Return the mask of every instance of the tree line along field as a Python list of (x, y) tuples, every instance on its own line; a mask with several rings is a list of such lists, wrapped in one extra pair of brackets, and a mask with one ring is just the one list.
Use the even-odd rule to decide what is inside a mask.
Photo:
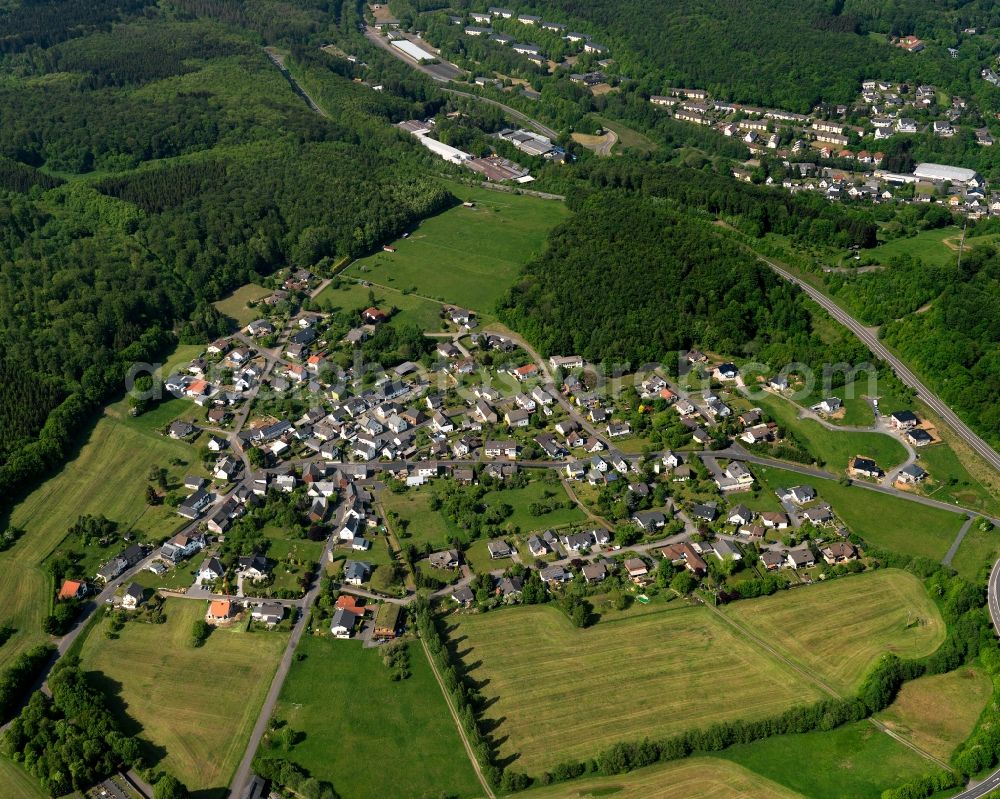
[(461, 201), (475, 203), (473, 208), (458, 206), (423, 221), (405, 238), (394, 241), (395, 253), (380, 252), (359, 260), (345, 271), (345, 275), (403, 289), (412, 288), (416, 293), (475, 310), (482, 316), (491, 317), (499, 299), (517, 278), (521, 267), (541, 252), (549, 230), (570, 215), (563, 203), (524, 195), (494, 191), (448, 182), (447, 187)]
[[(452, 616), (451, 644), (489, 704), (487, 723), (496, 723), (501, 757), (514, 757), (514, 767), (534, 775), (564, 760), (589, 758), (615, 741), (663, 736), (722, 720), (764, 717), (824, 696), (819, 687), (705, 608), (686, 607), (577, 629), (555, 608), (528, 606), (493, 614)], [(724, 610), (779, 651), (845, 693), (853, 689), (878, 656), (889, 650), (908, 657), (931, 653), (944, 638), (944, 625), (918, 580), (905, 572), (884, 571), (761, 599), (740, 602)], [(600, 685), (620, 674), (628, 674), (628, 690), (600, 697)], [(908, 608), (917, 608), (926, 623), (908, 627)]]
[(102, 621), (91, 630), (81, 649), (81, 663), (90, 678), (104, 691), (125, 733), (140, 736), (147, 743), (147, 756), (157, 766), (173, 774), (200, 797), (226, 796), (227, 786), (245, 750), (252, 729), (289, 636), (283, 632), (244, 632), (242, 625), (215, 629), (202, 647), (194, 648), (190, 641), (193, 622), (204, 617), (206, 602), (173, 598), (165, 603), (166, 622), (162, 625), (128, 622), (116, 640), (105, 637), (108, 621)]
[(332, 782), (340, 796), (362, 799), (402, 796), (433, 799), (443, 795), (463, 799), (481, 796), (482, 789), (472, 769), (443, 696), (420, 644), (413, 639), (408, 643), (410, 676), (406, 680), (390, 681), (390, 669), (381, 663), (382, 650), (362, 648), (357, 642), (305, 636), (299, 644), (296, 657), (280, 696), (274, 716), (305, 736), (286, 753), (277, 753), (305, 767), (314, 777)]
[(725, 613), (797, 664), (803, 666), (845, 696), (854, 691), (877, 658), (888, 650), (902, 657), (918, 657), (932, 653), (945, 638), (945, 626), (939, 612), (918, 578), (908, 572), (896, 570), (880, 570), (822, 584), (789, 590), (761, 600), (736, 602), (723, 609)]
[[(24, 536), (7, 551), (0, 553), (0, 624), (12, 625), (18, 631), (0, 650), (0, 667), (31, 646), (47, 639), (41, 628), (42, 618), (47, 615), (54, 586), (44, 567), (44, 560), (60, 548), (71, 525), (83, 514), (103, 515), (119, 524), (119, 529), (139, 531), (142, 538), (163, 538), (175, 530), (181, 520), (168, 506), (151, 507), (146, 504), (144, 494), (149, 469), (154, 466), (167, 468), (170, 458), (179, 458), (192, 465), (197, 456), (194, 448), (151, 431), (143, 431), (139, 425), (105, 415), (96, 424), (75, 458), (13, 508), (8, 523), (25, 530)], [(188, 467), (171, 467), (171, 480), (180, 479)], [(106, 550), (107, 558), (117, 553), (122, 545), (114, 545)]]
[[(587, 759), (616, 741), (663, 736), (714, 721), (768, 716), (798, 704), (807, 704), (821, 697), (820, 691), (784, 665), (765, 655), (707, 609), (686, 607), (578, 630), (555, 608), (543, 606), (526, 606), (493, 614), (456, 616), (449, 636), (455, 650), (489, 704), (486, 723), (495, 723), (501, 758), (514, 758), (513, 768), (535, 775), (568, 759)], [(604, 695), (601, 687), (613, 683), (627, 674), (627, 691), (620, 686)]]
[(711, 757), (691, 757), (684, 760), (637, 770), (627, 774), (610, 777), (585, 778), (528, 791), (519, 795), (526, 799), (582, 799), (590, 797), (612, 796), (616, 799), (721, 799), (725, 797), (744, 799), (801, 799), (801, 795), (733, 763)]

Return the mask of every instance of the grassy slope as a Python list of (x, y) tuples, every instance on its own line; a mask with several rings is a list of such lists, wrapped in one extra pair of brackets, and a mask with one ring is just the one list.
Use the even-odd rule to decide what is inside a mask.
[(225, 298), (212, 304), (223, 314), (235, 320), (242, 327), (260, 317), (259, 309), (246, 307), (249, 301), (257, 301), (271, 294), (271, 290), (257, 284), (251, 283), (241, 287)]
[(810, 448), (812, 454), (822, 460), (828, 469), (837, 472), (846, 471), (850, 459), (859, 454), (874, 458), (879, 465), (886, 470), (905, 461), (906, 451), (902, 444), (892, 436), (876, 433), (830, 430), (812, 419), (798, 419), (796, 406), (781, 398), (768, 395), (753, 400), (783, 427), (797, 431)]
[(152, 744), (152, 753), (163, 755), (156, 765), (174, 774), (192, 790), (207, 790), (222, 795), (245, 750), (246, 744), (288, 638), (286, 633), (247, 633), (237, 629), (216, 629), (202, 648), (191, 648), (189, 641), (193, 622), (202, 617), (207, 603), (176, 599), (167, 601), (165, 625), (128, 624), (116, 641), (105, 638), (105, 622), (94, 629), (82, 648), (82, 665), (111, 697), (119, 701), (126, 731), (133, 730)]
[(346, 274), (399, 288), (414, 287), (417, 293), (470, 308), (485, 316), (492, 314), (497, 301), (514, 281), (521, 266), (540, 253), (549, 230), (567, 217), (568, 212), (562, 203), (449, 183), (449, 188), (461, 201), (475, 201), (476, 208), (456, 207), (422, 222), (407, 239), (395, 241), (396, 253), (379, 253), (359, 261), (348, 269)]
[(755, 474), (764, 487), (773, 488), (806, 482), (815, 487), (821, 498), (829, 502), (848, 527), (873, 545), (938, 560), (944, 556), (964, 521), (964, 516), (941, 509), (926, 507), (912, 501), (881, 494), (861, 488), (841, 485), (833, 480), (804, 479), (799, 475), (778, 469), (755, 467)]
[(584, 797), (613, 796), (617, 799), (721, 799), (726, 796), (741, 799), (793, 799), (800, 795), (732, 763), (710, 757), (692, 757), (681, 761), (650, 767), (619, 776), (586, 778), (533, 790), (519, 795), (527, 799), (580, 799)]
[(956, 747), (970, 735), (979, 716), (992, 694), (992, 685), (988, 676), (979, 668), (965, 667), (945, 674), (925, 677), (905, 684), (893, 704), (877, 717), (895, 731), (918, 746), (942, 759), (947, 760)]
[(286, 756), (307, 768), (314, 776), (331, 781), (340, 795), (357, 799), (378, 799), (390, 796), (437, 797), (443, 793), (458, 797), (475, 797), (482, 793), (420, 644), (409, 643), (411, 677), (403, 682), (391, 682), (378, 650), (363, 649), (356, 643), (330, 639), (305, 637), (297, 650), (307, 657), (295, 662), (284, 686), (276, 715), (297, 731), (305, 732), (305, 739)]
[[(153, 465), (166, 467), (170, 458), (177, 457), (193, 463), (196, 453), (187, 445), (153, 433), (143, 433), (129, 424), (105, 416), (97, 424), (77, 456), (57, 474), (29, 495), (12, 510), (11, 524), (25, 528), (26, 533), (14, 547), (0, 555), (0, 623), (12, 624), (19, 632), (0, 651), (0, 668), (21, 651), (46, 638), (41, 630), (41, 620), (48, 612), (49, 579), (41, 565), (44, 559), (60, 546), (68, 528), (82, 514), (102, 514), (119, 523), (122, 529), (137, 529), (147, 537), (163, 537), (175, 529), (181, 520), (172, 509), (165, 507), (150, 508), (145, 503), (144, 492), (148, 470)], [(182, 477), (186, 467), (171, 468), (172, 479)], [(109, 557), (118, 550), (112, 546), (105, 554)]]
[(353, 311), (366, 308), (371, 304), (369, 292), (375, 296), (375, 305), (387, 311), (395, 306), (399, 313), (393, 314), (390, 325), (415, 324), (423, 331), (433, 332), (441, 330), (441, 306), (436, 302), (410, 294), (403, 294), (394, 288), (383, 288), (376, 286), (368, 288), (356, 283), (344, 283), (338, 289), (330, 285), (320, 293), (315, 301), (316, 307), (326, 310), (337, 311)]
[[(818, 692), (785, 667), (763, 655), (705, 609), (683, 608), (578, 630), (554, 607), (528, 606), (480, 616), (461, 616), (450, 637), (486, 699), (493, 700), (485, 716), (498, 724), (501, 757), (520, 754), (513, 767), (535, 774), (568, 758), (587, 758), (615, 741), (666, 735), (715, 720), (760, 717), (819, 697)], [(628, 689), (603, 696), (594, 692), (603, 681), (626, 675)]]
[(778, 736), (751, 744), (735, 746), (718, 754), (722, 758), (737, 763), (765, 777), (813, 799), (878, 799), (883, 789), (903, 783), (915, 775), (931, 771), (934, 766), (904, 745), (877, 730), (867, 722), (860, 722), (829, 732)]
[[(961, 239), (961, 228), (951, 226), (946, 228), (923, 231), (911, 237), (893, 239), (865, 253), (878, 263), (886, 263), (894, 257), (904, 254), (911, 255), (932, 266), (943, 266), (953, 262), (956, 257), (956, 250), (943, 243), (944, 239)], [(966, 244), (974, 246), (976, 239), (969, 239)]]
[[(804, 666), (838, 690), (846, 693), (855, 689), (878, 656), (890, 650), (904, 657), (925, 655), (933, 652), (944, 639), (945, 627), (939, 613), (918, 579), (909, 573), (895, 570), (884, 570), (786, 592), (762, 599), (735, 603), (724, 611), (758, 634), (797, 663)], [(908, 628), (918, 618), (922, 623)]]
[(1000, 555), (1000, 532), (996, 529), (984, 533), (978, 529), (978, 524), (974, 522), (956, 553), (951, 565), (960, 575), (967, 579), (985, 583), (992, 565)]

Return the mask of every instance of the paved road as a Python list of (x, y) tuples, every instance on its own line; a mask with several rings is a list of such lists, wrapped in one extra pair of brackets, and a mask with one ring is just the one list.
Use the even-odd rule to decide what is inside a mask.
[(838, 321), (849, 329), (879, 358), (890, 364), (900, 379), (916, 391), (918, 397), (948, 423), (959, 437), (996, 469), (1000, 472), (1000, 454), (975, 433), (896, 356), (884, 346), (873, 331), (852, 317), (824, 293), (771, 260), (761, 257), (762, 261), (767, 264), (779, 275), (796, 284)]
[[(275, 708), (282, 688), (292, 663), (295, 650), (305, 630), (309, 613), (308, 609), (313, 605), (320, 591), (320, 581), (318, 576), (302, 601), (302, 613), (295, 623), (284, 653), (275, 674), (265, 701), (260, 710), (243, 758), (232, 780), (230, 794), (230, 799), (240, 799), (250, 778), (252, 762)], [(327, 541), (320, 560), (321, 565), (327, 562), (334, 543), (332, 538)]]

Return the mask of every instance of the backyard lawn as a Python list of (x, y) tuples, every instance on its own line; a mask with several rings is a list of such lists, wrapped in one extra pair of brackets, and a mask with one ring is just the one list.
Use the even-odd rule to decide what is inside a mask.
[(289, 635), (281, 632), (244, 632), (241, 627), (214, 630), (202, 648), (193, 648), (190, 643), (192, 624), (204, 614), (208, 603), (193, 600), (167, 599), (165, 625), (128, 623), (116, 640), (105, 638), (106, 621), (95, 626), (81, 649), (82, 666), (111, 699), (112, 707), (120, 717), (125, 733), (140, 735), (155, 766), (173, 773), (193, 791), (206, 791), (199, 796), (223, 796), (243, 753)]
[(854, 691), (880, 655), (890, 651), (902, 657), (918, 657), (932, 653), (945, 638), (945, 626), (936, 607), (918, 578), (907, 572), (896, 570), (881, 570), (783, 592), (770, 597), (733, 603), (723, 611), (784, 655), (845, 695)]
[(457, 206), (424, 221), (406, 238), (393, 242), (396, 253), (381, 252), (355, 262), (345, 271), (345, 275), (401, 289), (413, 288), (416, 293), (476, 310), (482, 317), (491, 317), (498, 301), (517, 277), (520, 267), (541, 253), (548, 231), (570, 214), (562, 202), (487, 190), (449, 182), (448, 187), (460, 200), (474, 202), (474, 207)]
[(275, 716), (305, 736), (285, 756), (306, 768), (314, 777), (331, 782), (341, 797), (368, 799), (397, 796), (436, 799), (440, 796), (477, 797), (482, 793), (444, 699), (418, 641), (409, 642), (410, 678), (393, 683), (377, 649), (364, 649), (356, 642), (306, 636), (299, 644), (297, 656), (282, 690)]
[[(819, 691), (790, 669), (766, 655), (705, 608), (682, 607), (578, 630), (554, 606), (525, 606), (482, 615), (453, 616), (449, 638), (489, 704), (487, 722), (496, 723), (501, 757), (516, 757), (512, 767), (535, 776), (566, 759), (590, 757), (616, 741), (660, 737), (714, 721), (763, 717), (819, 698)], [(602, 698), (594, 693), (602, 681), (627, 675), (627, 689)]]

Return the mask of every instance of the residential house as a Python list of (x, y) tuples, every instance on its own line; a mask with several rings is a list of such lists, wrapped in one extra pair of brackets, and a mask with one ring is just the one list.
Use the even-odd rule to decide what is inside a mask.
[(266, 602), (254, 607), (251, 613), (251, 618), (255, 621), (263, 623), (269, 626), (273, 626), (279, 624), (284, 618), (285, 609), (283, 605), (276, 603), (266, 603)]
[(639, 558), (630, 558), (625, 560), (623, 565), (630, 579), (635, 583), (640, 584), (644, 583), (648, 573), (648, 568), (645, 562)]
[(351, 560), (345, 560), (343, 571), (343, 578), (346, 583), (356, 586), (360, 586), (369, 579), (371, 571), (371, 566), (367, 562)]
[(235, 614), (235, 608), (233, 603), (229, 600), (212, 600), (206, 612), (205, 621), (211, 624), (221, 624), (231, 619)]
[(488, 552), (491, 559), (500, 559), (509, 558), (515, 553), (512, 548), (505, 540), (500, 539), (491, 541), (487, 545)]
[(121, 605), (124, 609), (131, 610), (137, 609), (144, 602), (144, 589), (135, 582), (129, 584), (124, 593), (121, 600)]
[(788, 566), (795, 570), (803, 568), (812, 568), (815, 564), (815, 557), (810, 549), (804, 548), (802, 549), (794, 549), (787, 552), (786, 558)]
[(402, 627), (403, 618), (403, 609), (401, 605), (389, 602), (383, 602), (376, 611), (373, 632), (373, 637), (377, 640), (392, 640), (398, 635)]
[(353, 632), (358, 617), (354, 613), (342, 608), (335, 609), (335, 611), (331, 620), (331, 634), (338, 639), (349, 639)]
[(433, 553), (428, 557), (429, 566), (439, 569), (451, 570), (456, 568), (460, 565), (459, 552), (454, 549), (450, 549)]
[(821, 549), (821, 554), (825, 562), (830, 565), (837, 565), (858, 559), (857, 550), (850, 542), (835, 542)]

